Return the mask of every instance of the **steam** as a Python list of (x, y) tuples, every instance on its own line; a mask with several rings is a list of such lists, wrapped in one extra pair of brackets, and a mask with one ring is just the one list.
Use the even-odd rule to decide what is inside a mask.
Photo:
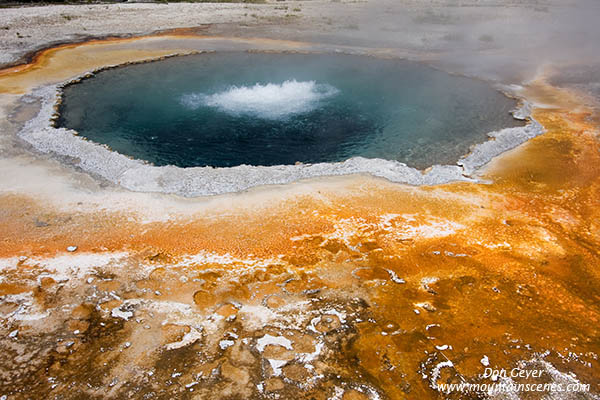
[[(390, 0), (348, 1), (340, 0), (329, 7), (315, 6), (327, 27), (331, 27), (331, 33), (319, 35), (314, 39), (308, 31), (304, 40), (323, 41), (337, 45), (347, 45), (383, 49), (400, 57), (419, 58), (419, 54), (426, 54), (428, 62), (444, 70), (494, 81), (504, 84), (526, 84), (547, 66), (561, 67), (574, 64), (592, 65), (598, 70), (600, 63), (600, 26), (597, 21), (600, 16), (600, 1), (596, 0)], [(298, 39), (298, 28), (291, 23), (289, 37)], [(303, 8), (309, 8), (310, 2)]]

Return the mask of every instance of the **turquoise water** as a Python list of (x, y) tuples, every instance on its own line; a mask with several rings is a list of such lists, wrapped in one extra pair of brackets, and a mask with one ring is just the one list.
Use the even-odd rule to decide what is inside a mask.
[(416, 63), (361, 56), (337, 55), (272, 54), (235, 52), (194, 55), (106, 70), (91, 78), (65, 88), (58, 125), (74, 129), (81, 135), (121, 153), (159, 165), (226, 167), (240, 165), (271, 165), (343, 161), (354, 156), (398, 160), (417, 168), (425, 168), (434, 164), (452, 164), (468, 151), (471, 144), (487, 141), (486, 132), (520, 124), (508, 113), (517, 104), (483, 82), (450, 75)]

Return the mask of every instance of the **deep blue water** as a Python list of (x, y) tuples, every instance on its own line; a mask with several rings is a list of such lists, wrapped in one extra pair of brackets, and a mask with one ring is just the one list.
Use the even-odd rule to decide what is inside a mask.
[(108, 145), (115, 151), (159, 165), (200, 166), (270, 165), (342, 161), (354, 156), (398, 160), (418, 168), (455, 162), (468, 151), (470, 145), (487, 140), (486, 132), (519, 124), (508, 113), (516, 104), (484, 82), (450, 75), (416, 63), (361, 56), (337, 55), (270, 54), (236, 52), (194, 55), (106, 70), (91, 78), (65, 88), (58, 125), (78, 130), (79, 134), (93, 141)]

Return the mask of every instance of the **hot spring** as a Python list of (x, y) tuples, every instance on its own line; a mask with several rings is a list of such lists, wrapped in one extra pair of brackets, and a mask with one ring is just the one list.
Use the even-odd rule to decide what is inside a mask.
[(452, 164), (468, 152), (471, 145), (489, 140), (485, 133), (521, 124), (509, 115), (516, 103), (484, 82), (448, 74), (417, 63), (363, 56), (333, 54), (282, 54), (233, 52), (200, 54), (105, 70), (90, 78), (64, 88), (58, 125), (75, 130), (82, 136), (94, 142), (107, 145), (117, 152), (158, 165), (230, 167), (240, 165), (268, 166), (343, 161), (356, 156), (400, 161), (412, 167), (423, 169), (435, 164)]

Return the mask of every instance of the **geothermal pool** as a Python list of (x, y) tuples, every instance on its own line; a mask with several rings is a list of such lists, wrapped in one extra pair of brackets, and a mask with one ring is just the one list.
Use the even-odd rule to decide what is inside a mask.
[(422, 169), (435, 164), (452, 164), (469, 151), (471, 145), (486, 141), (488, 132), (521, 124), (509, 114), (517, 104), (484, 82), (448, 74), (417, 63), (364, 56), (335, 54), (283, 54), (236, 52), (198, 54), (105, 70), (90, 78), (64, 88), (58, 125), (75, 130), (82, 136), (94, 142), (107, 145), (117, 152), (158, 165), (230, 167), (240, 165), (264, 166), (343, 161), (356, 156), (401, 161), (412, 167)]

